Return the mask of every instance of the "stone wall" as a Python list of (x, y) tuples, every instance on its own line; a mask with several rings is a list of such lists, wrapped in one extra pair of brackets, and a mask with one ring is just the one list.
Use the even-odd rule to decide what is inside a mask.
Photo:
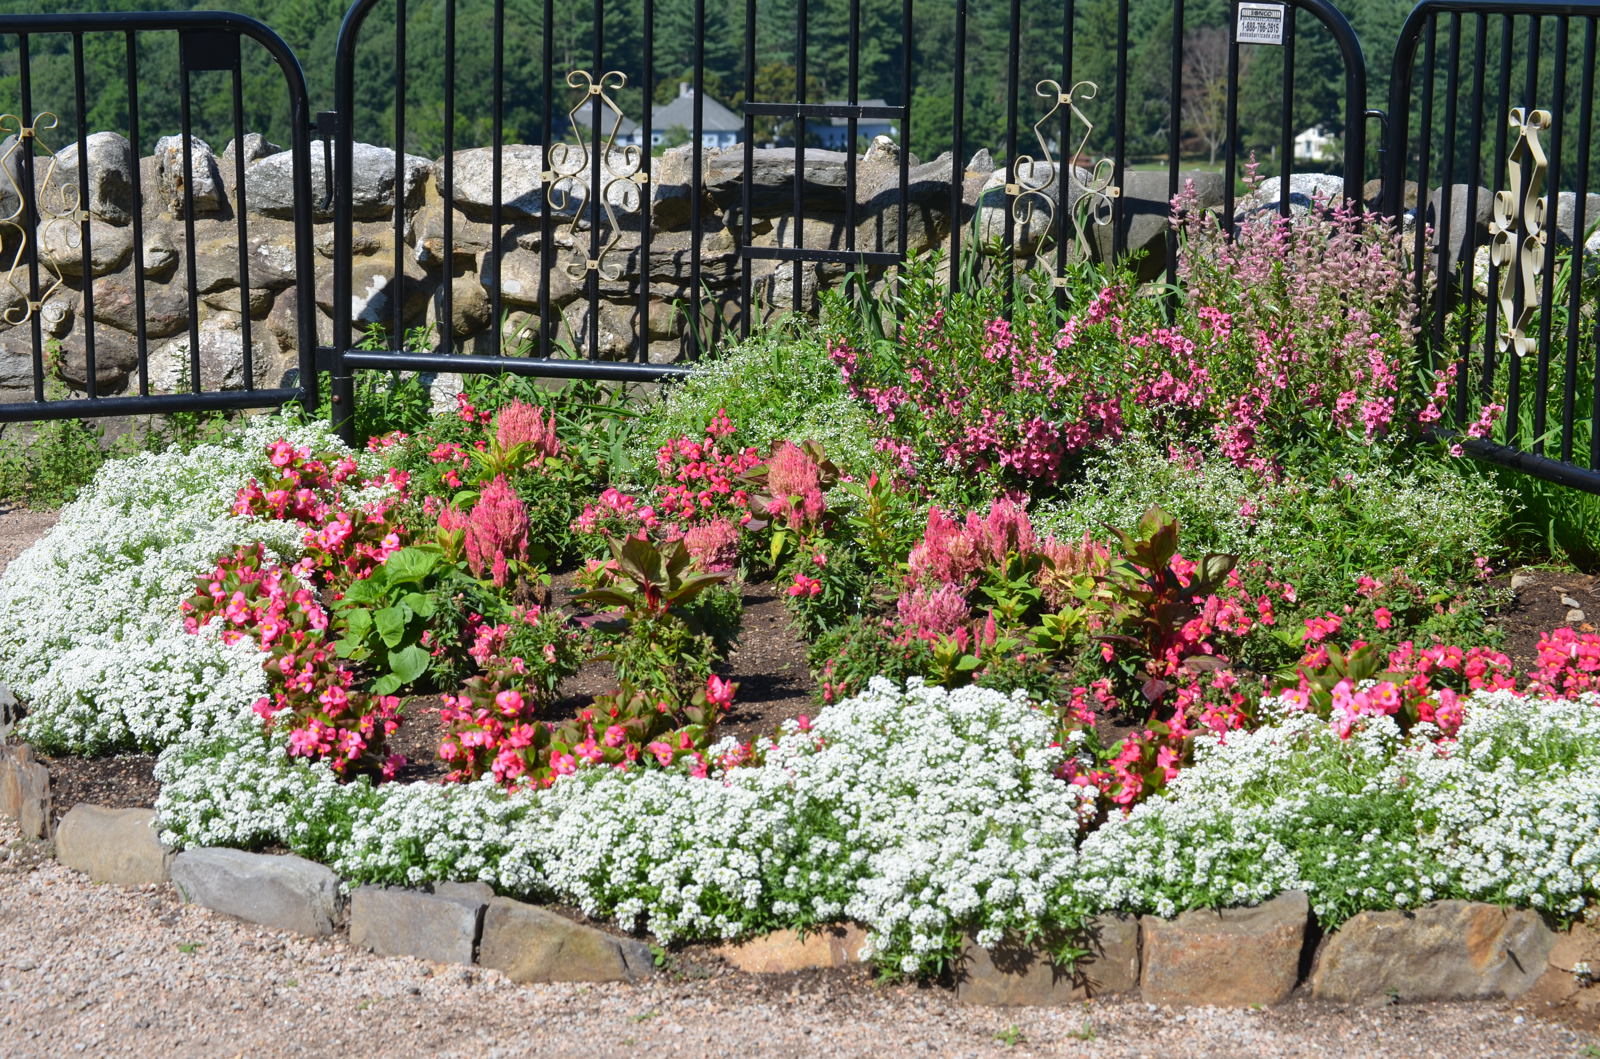
[[(86, 389), (85, 343), (91, 282), (96, 382), (101, 396), (132, 390), (138, 378), (136, 260), (142, 267), (149, 380), (154, 391), (181, 389), (187, 381), (193, 290), (203, 389), (241, 388), (247, 319), (256, 386), (289, 385), (296, 371), (299, 313), (316, 312), (319, 343), (331, 342), (333, 233), (320, 143), (311, 148), (315, 237), (314, 307), (299, 305), (295, 281), (292, 156), (253, 133), (216, 156), (206, 142), (191, 140), (194, 267), (187, 261), (182, 143), (176, 136), (161, 140), (153, 156), (138, 159), (124, 137), (104, 131), (88, 137), (88, 181), (80, 197), (90, 219), (90, 252), (84, 255), (72, 201), (77, 181), (77, 145), (35, 159), (42, 289), (53, 287), (37, 309), (44, 335), (58, 344), (58, 374), (74, 392)], [(354, 154), (354, 314), (358, 322), (390, 323), (397, 298), (406, 324), (450, 331), (454, 352), (491, 350), (491, 289), (498, 287), (510, 343), (538, 333), (540, 317), (558, 313), (557, 336), (587, 338), (589, 326), (584, 270), (591, 243), (580, 180), (552, 205), (553, 258), (547, 303), (541, 302), (544, 151), (538, 146), (506, 145), (502, 153), (502, 227), (497, 255), (492, 232), (492, 150), (483, 147), (455, 153), (449, 203), (442, 161), (404, 155), (397, 185), (393, 151), (357, 143)], [(692, 251), (692, 151), (685, 145), (653, 160), (649, 185), (606, 179), (607, 198), (619, 220), (619, 241), (603, 258), (599, 290), (599, 355), (610, 358), (632, 357), (644, 329), (652, 362), (676, 361), (685, 351)], [(806, 212), (802, 233), (794, 222), (795, 158), (791, 149), (757, 149), (750, 169), (753, 245), (847, 248), (846, 154), (808, 149), (801, 193)], [(746, 171), (743, 147), (703, 153), (700, 253), (704, 335), (736, 317), (742, 284), (739, 242)], [(899, 248), (900, 158), (894, 144), (880, 140), (857, 161), (854, 248), (895, 253)], [(948, 155), (927, 163), (909, 158), (905, 251), (918, 252), (946, 243), (949, 238), (952, 166)], [(34, 354), (25, 268), (0, 290), (0, 401), (31, 400)], [(985, 239), (1004, 232), (1005, 174), (981, 151), (963, 171), (961, 221)], [(1123, 200), (1131, 244), (1164, 253), (1166, 174), (1130, 173)], [(754, 303), (768, 315), (794, 307), (794, 263), (757, 260), (752, 265)], [(1017, 230), (1017, 254), (1028, 254), (1059, 227), (1058, 188), (1042, 167), (1030, 174), (1050, 204)], [(818, 289), (843, 278), (844, 264), (801, 264), (801, 309), (813, 309)], [(5, 262), (11, 262), (24, 232), (20, 220), (0, 225)], [(248, 283), (241, 291), (238, 210), (243, 202)], [(18, 211), (17, 197), (0, 178), (0, 219)], [(640, 250), (642, 206), (647, 202), (651, 229), (647, 267)], [(1197, 173), (1207, 202), (1220, 201), (1220, 178)], [(15, 187), (23, 184), (19, 154), (0, 146)], [(395, 212), (401, 210), (402, 275), (395, 277)], [(244, 195), (236, 185), (235, 150), (245, 155)], [(1109, 250), (1109, 230), (1094, 232), (1097, 253)], [(648, 283), (648, 314), (641, 327), (639, 291)], [(140, 201), (142, 237), (135, 246), (134, 217)], [(441, 321), (448, 284), (450, 319)], [(453, 245), (444, 245), (447, 210)]]

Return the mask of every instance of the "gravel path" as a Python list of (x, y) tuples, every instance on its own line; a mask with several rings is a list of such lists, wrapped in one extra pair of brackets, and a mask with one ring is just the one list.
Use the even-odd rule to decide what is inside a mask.
[[(791, 1056), (1331, 1056), (1580, 1056), (1590, 1042), (1576, 1033), (1496, 1005), (1440, 1005), (1344, 1010), (1298, 1002), (1267, 1011), (1171, 1010), (1136, 1002), (1100, 1001), (1072, 1009), (963, 1008), (945, 989), (875, 985), (862, 974), (818, 973), (771, 980), (729, 972), (690, 982), (664, 977), (649, 985), (516, 985), (494, 972), (361, 954), (340, 938), (312, 939), (252, 926), (178, 903), (170, 886), (134, 890), (98, 885), (44, 857), (41, 844), (24, 842), (14, 825), (0, 821), (0, 1055), (21, 1059), (84, 1052), (115, 1055), (207, 1056), (608, 1056), (637, 1054)], [(1016, 1045), (996, 1039), (1015, 1027)]]

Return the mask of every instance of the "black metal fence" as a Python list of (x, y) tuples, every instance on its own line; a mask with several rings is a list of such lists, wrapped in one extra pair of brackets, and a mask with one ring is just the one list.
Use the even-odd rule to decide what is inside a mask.
[[(16, 99), (0, 101), (0, 237), (0, 316), (7, 328), (0, 332), (0, 422), (259, 407), (316, 399), (314, 316), (298, 321), (298, 369), (291, 378), (266, 376), (252, 331), (249, 225), (242, 151), (235, 151), (231, 190), (197, 153), (191, 106), (198, 92), (229, 99), (234, 141), (243, 143), (242, 102), (247, 91), (264, 90), (284, 98), (291, 137), (293, 195), (310, 199), (306, 86), (298, 61), (276, 32), (250, 18), (224, 13), (131, 13), (127, 14), (8, 16), (0, 21), (5, 53), (15, 64)], [(158, 40), (177, 64), (175, 90), (181, 121), (158, 173), (101, 160), (118, 146), (91, 145), (85, 54), (89, 47), (114, 51), (121, 83), (96, 89), (119, 94), (128, 140), (140, 143), (141, 92), (159, 80), (141, 60)], [(301, 305), (312, 304), (313, 253), (309, 212), (294, 210), (291, 269), (279, 270), (273, 286), (297, 288)], [(33, 54), (43, 48), (70, 65), (70, 97), (44, 98), (35, 89)], [(236, 310), (241, 333), (223, 349), (200, 331), (202, 297)], [(197, 249), (197, 227), (231, 233), (234, 257), (207, 277)], [(253, 49), (272, 80), (263, 90), (244, 81), (245, 56)], [(154, 241), (147, 222), (159, 199), (168, 236)], [(117, 262), (127, 262), (128, 280), (115, 286), (96, 281)], [(148, 293), (157, 281), (168, 294), (158, 308)], [(200, 197), (223, 200), (201, 220)], [(238, 362), (227, 366), (203, 362), (208, 351)], [(52, 134), (67, 134), (58, 152)], [(160, 340), (182, 334), (178, 346)]]
[[(1415, 227), (1414, 256), (1438, 278), (1424, 346), (1438, 364), (1454, 364), (1458, 375), (1453, 425), (1476, 455), (1583, 488), (1600, 492), (1600, 378), (1595, 369), (1600, 340), (1600, 194), (1600, 128), (1596, 112), (1596, 31), (1600, 2), (1546, 3), (1535, 0), (1424, 0), (1407, 19), (1397, 48), (1389, 107), (1393, 146), (1385, 182), (1389, 212)], [(1476, 423), (1486, 403), (1505, 406), (1499, 430), (1487, 434)]]
[[(982, 7), (954, 0), (601, 0), (357, 0), (344, 17), (328, 70), (313, 69), (334, 107), (315, 115), (299, 62), (272, 30), (237, 14), (0, 16), (0, 85), (17, 84), (15, 140), (0, 148), (0, 312), (0, 421), (316, 402), (318, 376), (329, 374), (335, 419), (350, 417), (356, 371), (497, 372), (626, 380), (671, 377), (773, 313), (813, 308), (817, 291), (855, 269), (880, 278), (916, 252), (941, 251), (954, 263), (978, 241), (1010, 263), (996, 274), (1007, 285), (1025, 267), (1062, 277), (1072, 259), (1143, 255), (1142, 275), (1174, 279), (1178, 246), (1166, 219), (1171, 198), (1193, 177), (1228, 225), (1267, 210), (1287, 216), (1317, 192), (1376, 206), (1413, 228), (1417, 260), (1442, 275), (1423, 342), (1426, 356), (1455, 362), (1461, 378), (1453, 428), (1469, 434), (1484, 402), (1511, 406), (1499, 437), (1468, 439), (1478, 454), (1600, 489), (1600, 387), (1594, 369), (1597, 266), (1580, 248), (1599, 213), (1594, 75), (1597, 1), (1426, 0), (1410, 16), (1388, 63), (1388, 110), (1368, 109), (1369, 62), (1347, 18), (1328, 0), (1244, 3), (1012, 0)], [(132, 141), (131, 189), (107, 189), (92, 143), (98, 120)], [(1239, 179), (1252, 159), (1280, 183), (1249, 189)], [(256, 130), (288, 141), (284, 156), (249, 146)], [(193, 137), (232, 141), (217, 169)], [(48, 131), (59, 131), (76, 152), (45, 151)], [(142, 163), (147, 143), (171, 132), (177, 137)], [(151, 112), (179, 127), (149, 129)]]

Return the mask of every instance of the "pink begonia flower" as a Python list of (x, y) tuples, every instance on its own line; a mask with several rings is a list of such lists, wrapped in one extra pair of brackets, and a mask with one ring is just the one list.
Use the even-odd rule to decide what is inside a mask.
[(734, 694), (734, 688), (732, 683), (712, 674), (707, 681), (706, 697), (708, 702), (725, 710), (731, 705)]
[(671, 766), (674, 756), (673, 748), (668, 744), (658, 740), (647, 744), (646, 750), (655, 756), (662, 767)]

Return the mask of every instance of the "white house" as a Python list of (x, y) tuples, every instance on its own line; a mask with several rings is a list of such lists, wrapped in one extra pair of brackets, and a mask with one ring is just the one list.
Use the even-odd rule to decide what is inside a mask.
[[(670, 102), (652, 107), (651, 146), (659, 146), (667, 141), (668, 132), (691, 133), (694, 123), (694, 89), (690, 83), (680, 81), (677, 96)], [(714, 98), (706, 96), (702, 105), (702, 145), (707, 148), (725, 148), (740, 143), (744, 120)], [(642, 144), (643, 126), (624, 116), (618, 125), (615, 143), (620, 146), (637, 146)], [(575, 116), (575, 123), (587, 131), (591, 112), (585, 107)], [(609, 118), (602, 114), (602, 128), (608, 129)]]
[(1338, 137), (1318, 126), (1314, 126), (1301, 132), (1293, 138), (1293, 152), (1296, 160), (1321, 161), (1337, 153)]
[[(854, 149), (855, 145), (847, 143), (849, 135), (848, 118), (835, 117), (822, 121), (807, 122), (807, 131), (822, 147), (837, 150)], [(875, 117), (857, 119), (856, 132), (858, 141), (863, 140), (869, 143), (879, 135), (885, 135), (897, 140), (896, 123), (891, 119)], [(882, 107), (887, 105), (883, 99), (860, 100), (858, 105), (872, 107)], [(835, 106), (846, 105), (846, 100), (829, 100), (826, 105)]]

